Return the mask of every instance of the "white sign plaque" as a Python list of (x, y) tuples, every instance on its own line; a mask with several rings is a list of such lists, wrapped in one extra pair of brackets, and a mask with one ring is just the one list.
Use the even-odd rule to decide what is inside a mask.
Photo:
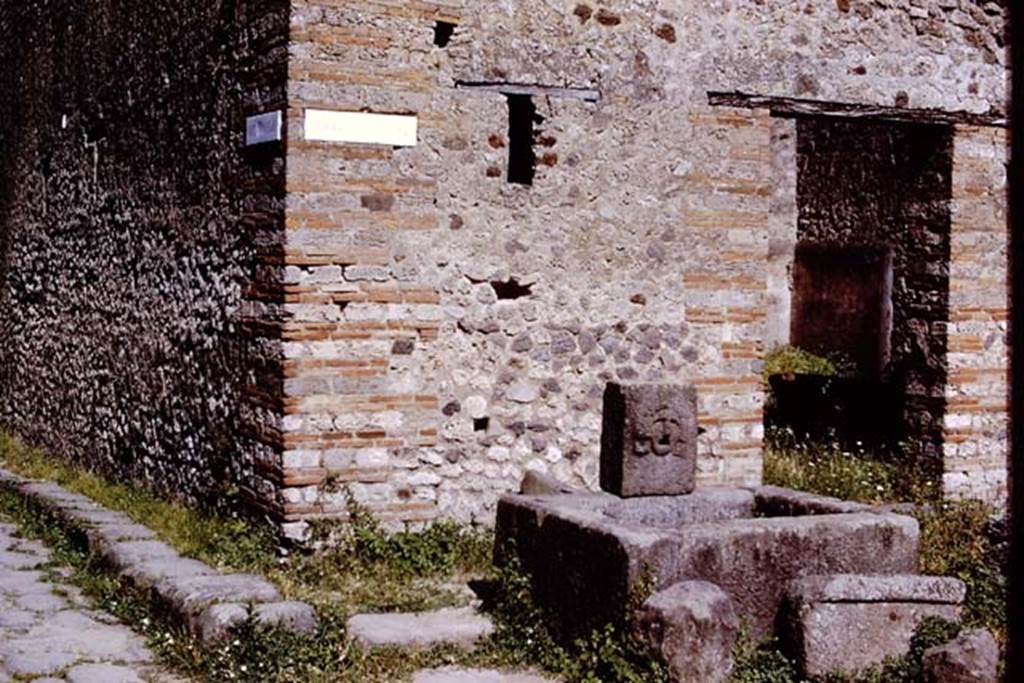
[(306, 109), (305, 114), (305, 140), (365, 144), (374, 144), (401, 147), (417, 145), (418, 119), (416, 115), (398, 115)]

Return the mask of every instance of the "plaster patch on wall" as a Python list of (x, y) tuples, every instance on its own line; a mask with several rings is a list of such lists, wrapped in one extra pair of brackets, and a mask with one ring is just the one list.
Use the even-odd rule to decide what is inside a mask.
[(408, 147), (417, 145), (418, 119), (416, 115), (396, 115), (305, 109), (305, 140), (318, 141), (386, 145), (400, 147)]

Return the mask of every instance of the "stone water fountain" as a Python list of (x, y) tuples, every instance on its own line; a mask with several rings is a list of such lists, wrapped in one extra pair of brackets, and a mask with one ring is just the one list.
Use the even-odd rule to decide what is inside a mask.
[(919, 529), (915, 518), (870, 506), (775, 487), (695, 489), (698, 425), (695, 387), (609, 384), (605, 394), (600, 477), (602, 492), (577, 491), (534, 476), (521, 494), (504, 496), (498, 506), (496, 559), (501, 564), (514, 552), (533, 577), (536, 601), (550, 614), (554, 631), (568, 640), (621, 615), (641, 587), (653, 591), (636, 614), (639, 633), (668, 663), (677, 681), (725, 681), (732, 667), (731, 648), (743, 623), (755, 639), (778, 635), (807, 675), (856, 670), (905, 652), (916, 625), (927, 615), (956, 619), (964, 596), (964, 585), (953, 579), (917, 576)]

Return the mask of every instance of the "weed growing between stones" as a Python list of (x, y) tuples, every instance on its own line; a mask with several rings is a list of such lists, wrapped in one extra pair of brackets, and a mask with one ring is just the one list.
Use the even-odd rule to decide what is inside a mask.
[(757, 643), (751, 639), (748, 630), (744, 627), (733, 649), (734, 661), (734, 671), (730, 679), (731, 683), (797, 683), (799, 679), (795, 665), (779, 651), (777, 644), (774, 640), (762, 643)]
[(212, 566), (242, 571), (265, 572), (279, 565), (275, 539), (269, 529), (253, 525), (238, 512), (238, 507), (231, 498), (220, 501), (216, 509), (201, 511), (185, 505), (168, 501), (138, 485), (115, 483), (98, 474), (66, 464), (24, 444), (0, 431), (0, 463), (22, 476), (53, 481), (70, 490), (87, 496), (104, 506), (127, 514), (135, 521), (152, 529), (184, 555), (198, 559)]
[(915, 514), (921, 526), (921, 573), (952, 576), (964, 582), (967, 588), (967, 596), (962, 619), (966, 627), (990, 629), (1002, 646), (1006, 644), (1007, 624), (1007, 577), (1001, 566), (990, 530), (994, 512), (989, 506), (976, 501), (949, 502), (922, 508)]
[[(50, 479), (145, 523), (182, 552), (219, 568), (267, 574), (288, 598), (308, 600), (316, 606), (323, 624), (312, 638), (245, 625), (233, 640), (214, 649), (205, 649), (143, 598), (130, 592), (50, 516), (11, 493), (0, 493), (0, 511), (54, 547), (54, 562), (74, 567), (74, 581), (102, 607), (146, 634), (154, 651), (181, 672), (212, 681), (388, 681), (420, 668), (452, 664), (492, 667), (538, 666), (569, 681), (666, 681), (666, 672), (633, 636), (626, 616), (569, 645), (557, 644), (546, 626), (546, 617), (532, 600), (530, 578), (514, 562), (495, 572), (490, 566), (491, 533), (444, 522), (420, 531), (386, 532), (367, 511), (352, 503), (349, 522), (316, 524), (312, 532), (322, 549), (279, 559), (270, 533), (231, 513), (201, 512), (159, 499), (147, 492), (56, 463), (0, 434), (0, 457), (9, 468), (27, 476)], [(924, 504), (916, 513), (922, 528), (921, 572), (954, 576), (968, 584), (965, 625), (987, 627), (1004, 641), (1006, 584), (987, 533), (991, 510), (978, 503), (936, 504), (934, 490), (899, 468), (899, 463), (870, 461), (839, 450), (803, 448), (769, 448), (765, 464), (765, 482), (870, 503), (905, 499)], [(494, 587), (493, 611), (498, 632), (471, 653), (444, 647), (416, 653), (397, 650), (365, 651), (347, 642), (344, 621), (356, 611), (410, 611), (464, 604), (471, 599), (464, 586), (470, 578), (489, 580)], [(737, 649), (736, 683), (797, 683), (793, 665), (773, 647), (756, 647), (746, 643)], [(901, 660), (860, 680), (864, 683), (905, 683), (909, 664)], [(635, 599), (642, 599), (644, 587), (638, 587)]]
[(963, 580), (968, 589), (964, 618), (967, 625), (989, 628), (1000, 641), (1005, 641), (1007, 580), (1000, 566), (989, 530), (996, 510), (978, 501), (942, 502), (938, 483), (923, 478), (913, 464), (897, 461), (882, 461), (872, 458), (870, 454), (845, 452), (832, 445), (797, 444), (774, 438), (765, 452), (764, 483), (868, 503), (908, 502), (916, 504), (913, 513), (921, 526), (921, 573), (950, 576)]
[[(766, 443), (764, 470), (765, 483), (868, 503), (908, 502), (915, 504), (912, 513), (918, 520), (921, 528), (920, 569), (923, 574), (951, 576), (962, 580), (968, 588), (963, 617), (964, 626), (988, 628), (1004, 645), (1006, 640), (1007, 579), (998, 557), (998, 550), (990, 532), (996, 510), (978, 501), (942, 502), (938, 482), (924, 478), (912, 462), (873, 457), (871, 453), (854, 453), (843, 451), (835, 445), (798, 443), (786, 434), (770, 433)], [(890, 667), (863, 680), (869, 683), (896, 683), (914, 679), (895, 677), (900, 667)], [(774, 656), (761, 653), (745, 657), (754, 670), (778, 661)], [(743, 683), (760, 679), (741, 679)], [(788, 679), (766, 678), (771, 681)]]
[(144, 635), (150, 647), (166, 665), (183, 674), (207, 681), (299, 682), (316, 681), (391, 681), (421, 668), (454, 664), (479, 664), (479, 656), (449, 646), (418, 652), (383, 649), (367, 652), (348, 642), (344, 626), (347, 615), (343, 605), (320, 609), (321, 625), (316, 635), (304, 636), (260, 626), (251, 620), (242, 626), (231, 640), (215, 647), (205, 646), (144, 596), (126, 586), (96, 556), (86, 552), (84, 537), (68, 529), (47, 511), (29, 503), (13, 492), (0, 489), (0, 514), (14, 520), (26, 535), (41, 539), (52, 548), (52, 566), (69, 566), (72, 570), (71, 580), (102, 609), (114, 615)]

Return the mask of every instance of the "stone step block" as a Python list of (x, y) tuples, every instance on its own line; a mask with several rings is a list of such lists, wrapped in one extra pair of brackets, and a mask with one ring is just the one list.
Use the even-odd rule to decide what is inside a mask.
[(952, 642), (926, 650), (923, 656), (922, 663), (924, 683), (997, 683), (1000, 655), (1000, 649), (991, 633), (983, 628), (962, 633)]
[[(315, 611), (306, 603), (294, 601), (283, 601), (256, 605), (252, 607), (251, 614), (257, 624), (269, 627), (283, 628), (292, 632), (309, 635), (315, 632), (319, 625)], [(239, 603), (219, 603), (208, 606), (198, 617), (196, 627), (202, 639), (206, 642), (220, 642), (230, 637), (234, 630), (250, 617), (250, 607)]]
[(120, 574), (123, 579), (129, 581), (139, 589), (148, 590), (165, 579), (172, 578), (183, 580), (199, 576), (207, 576), (215, 574), (214, 570), (202, 562), (178, 556), (144, 559), (123, 568)]
[(965, 591), (963, 583), (951, 578), (908, 575), (877, 576), (863, 575), (824, 575), (806, 577), (791, 583), (783, 618), (783, 640), (805, 676), (820, 676), (835, 672), (854, 674), (881, 663), (888, 657), (898, 657), (907, 653), (916, 628), (925, 618), (936, 617), (951, 621), (958, 620)]
[(162, 600), (181, 613), (196, 617), (211, 604), (220, 603), (257, 603), (280, 602), (282, 598), (278, 590), (262, 577), (248, 574), (214, 574), (184, 578), (175, 576), (166, 577), (155, 585), (153, 590)]
[(430, 612), (382, 614), (362, 614), (351, 617), (347, 624), (348, 636), (363, 647), (379, 647), (392, 646), (410, 648), (426, 648), (441, 644), (452, 644), (469, 647), (492, 634), (495, 629), (490, 619), (471, 608), (447, 608)]
[(468, 669), (451, 667), (437, 669), (421, 670), (413, 675), (412, 683), (554, 683), (555, 679), (547, 678), (530, 673), (514, 672), (503, 672), (495, 670)]

